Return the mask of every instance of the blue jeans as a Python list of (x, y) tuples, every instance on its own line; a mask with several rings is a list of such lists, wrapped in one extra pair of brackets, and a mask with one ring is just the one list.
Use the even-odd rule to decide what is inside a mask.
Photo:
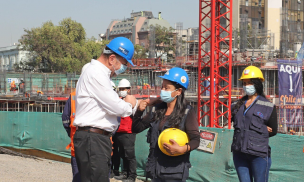
[(234, 164), (238, 175), (238, 177), (240, 182), (268, 182), (269, 170), (270, 170), (271, 162), (271, 158), (269, 157), (264, 158), (240, 152), (235, 152), (234, 150), (233, 155)]
[(71, 164), (72, 168), (73, 178), (72, 182), (81, 182), (80, 174), (78, 168), (76, 160), (76, 158), (72, 156), (71, 159)]

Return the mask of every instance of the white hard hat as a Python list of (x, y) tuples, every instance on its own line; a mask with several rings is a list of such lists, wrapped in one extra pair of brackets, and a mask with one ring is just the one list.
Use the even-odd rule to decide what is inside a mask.
[(111, 85), (114, 90), (116, 90), (116, 86), (114, 82), (111, 80)]
[(118, 87), (119, 88), (124, 88), (131, 87), (131, 86), (130, 82), (126, 79), (123, 79), (119, 82)]
[(87, 63), (82, 67), (81, 74), (83, 74), (86, 69), (90, 64), (91, 63)]

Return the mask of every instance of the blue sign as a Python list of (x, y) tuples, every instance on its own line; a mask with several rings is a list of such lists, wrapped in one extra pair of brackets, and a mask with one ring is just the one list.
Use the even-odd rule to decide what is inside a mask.
[(282, 121), (288, 125), (288, 126), (293, 125), (302, 125), (302, 106), (301, 108), (302, 100), (302, 66), (301, 62), (294, 60), (278, 60), (278, 72), (279, 92), (280, 114), (280, 118), (284, 118), (286, 121)]

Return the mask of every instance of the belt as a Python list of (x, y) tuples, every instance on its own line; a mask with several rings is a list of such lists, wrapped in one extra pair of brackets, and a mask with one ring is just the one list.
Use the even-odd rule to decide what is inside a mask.
[(113, 134), (110, 132), (106, 131), (102, 129), (91, 127), (78, 127), (77, 130), (82, 131), (89, 131), (95, 133), (101, 134), (103, 135), (110, 136)]

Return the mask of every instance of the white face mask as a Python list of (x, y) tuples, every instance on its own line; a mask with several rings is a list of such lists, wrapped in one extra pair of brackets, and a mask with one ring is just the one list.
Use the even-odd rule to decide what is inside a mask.
[(118, 95), (123, 98), (127, 96), (127, 92), (129, 91), (119, 91)]

